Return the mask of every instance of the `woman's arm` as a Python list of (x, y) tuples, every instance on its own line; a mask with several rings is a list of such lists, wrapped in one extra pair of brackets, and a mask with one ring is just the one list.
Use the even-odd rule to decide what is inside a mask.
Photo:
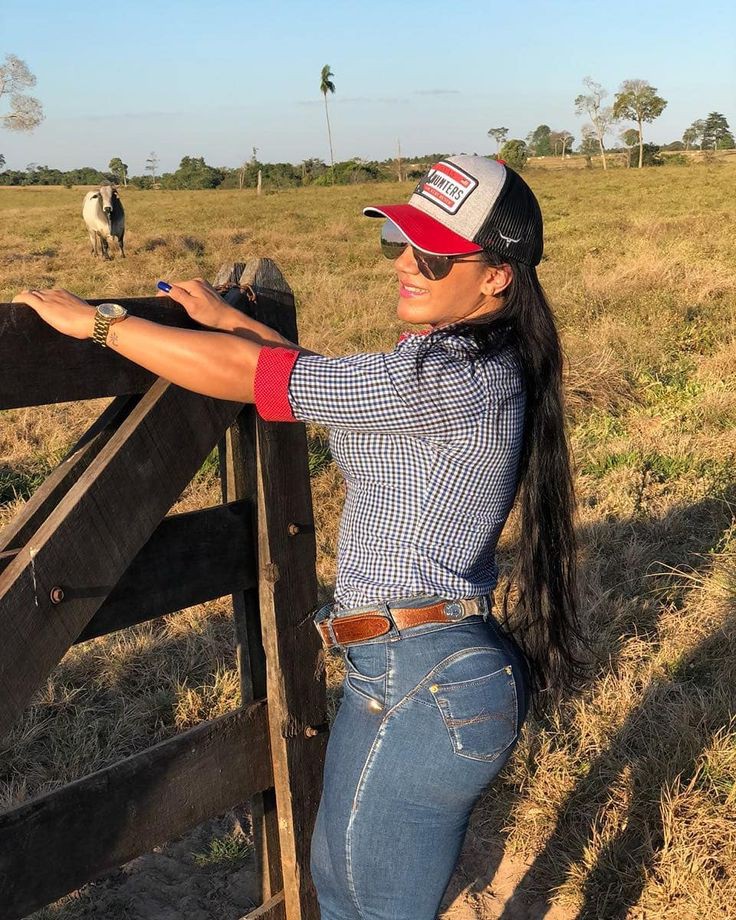
[[(112, 326), (108, 336), (108, 347), (157, 375), (185, 388), (213, 397), (241, 402), (253, 402), (253, 387), (256, 368), (262, 345), (245, 337), (217, 332), (179, 329), (160, 325), (138, 317), (130, 316), (123, 321)], [(95, 309), (74, 295), (64, 290), (23, 291), (12, 300), (26, 303), (46, 322), (62, 334), (81, 339), (90, 338), (93, 332)], [(270, 341), (269, 345), (283, 345), (286, 341), (279, 337)]]
[(192, 280), (172, 283), (168, 292), (164, 293), (160, 291), (157, 296), (167, 296), (179, 303), (193, 320), (207, 328), (249, 339), (257, 344), (294, 348), (305, 354), (314, 354), (292, 342), (268, 326), (244, 314), (227, 303), (204, 279), (198, 278)]

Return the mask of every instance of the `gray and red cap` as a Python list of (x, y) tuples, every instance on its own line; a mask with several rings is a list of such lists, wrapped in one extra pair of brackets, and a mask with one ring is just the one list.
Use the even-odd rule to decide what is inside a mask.
[(362, 212), (368, 217), (386, 217), (396, 224), (412, 245), (425, 252), (437, 255), (459, 255), (487, 250), (499, 256), (534, 266), (540, 262), (543, 250), (543, 223), (539, 205), (534, 194), (518, 173), (495, 160), (484, 157), (461, 155), (446, 158), (434, 164), (420, 180), (407, 204), (366, 207)]

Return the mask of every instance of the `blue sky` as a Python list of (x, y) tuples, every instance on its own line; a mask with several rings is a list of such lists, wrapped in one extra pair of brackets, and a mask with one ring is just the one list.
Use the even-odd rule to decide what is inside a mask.
[(644, 78), (670, 102), (662, 115), (646, 132), (655, 143), (676, 139), (693, 120), (717, 109), (736, 127), (736, 4), (731, 0), (609, 0), (517, 0), (365, 2), (274, 0), (199, 0), (125, 0), (119, 3), (0, 0), (0, 59), (12, 52), (25, 60), (38, 79), (34, 94), (42, 101), (47, 119), (30, 135), (0, 131), (0, 148), (10, 168), (24, 168), (30, 162), (66, 168), (82, 165), (105, 167), (113, 155), (128, 163), (132, 174), (141, 173), (150, 150), (159, 154), (161, 171), (174, 169), (183, 155), (202, 156), (213, 165), (237, 165), (257, 146), (259, 160), (298, 162), (307, 157), (329, 158), (319, 74), (325, 62), (333, 68), (336, 93), (329, 100), (336, 160), (351, 157), (384, 158), (395, 154), (398, 137), (405, 155), (435, 152), (493, 152), (496, 144), (485, 135), (489, 127), (503, 125), (522, 138), (540, 123), (571, 131), (578, 140), (583, 120), (574, 115), (573, 99), (583, 90), (581, 79), (589, 73), (613, 95), (624, 78)]

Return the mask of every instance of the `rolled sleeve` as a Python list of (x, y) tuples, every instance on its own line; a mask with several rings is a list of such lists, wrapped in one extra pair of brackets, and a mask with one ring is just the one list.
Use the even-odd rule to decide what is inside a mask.
[(293, 414), (288, 395), (290, 378), (300, 353), (295, 349), (263, 347), (259, 353), (254, 381), (254, 400), (258, 414), (265, 420), (274, 421), (293, 422), (297, 420)]
[(388, 354), (361, 354), (342, 358), (302, 355), (293, 366), (288, 385), (288, 398), (294, 416), (300, 420), (319, 423), (331, 428), (355, 431), (402, 434), (420, 437), (445, 439), (464, 432), (475, 424), (484, 407), (483, 387), (475, 377), (471, 363), (449, 350), (438, 346), (426, 354), (422, 369), (418, 371), (416, 347), (404, 343)]

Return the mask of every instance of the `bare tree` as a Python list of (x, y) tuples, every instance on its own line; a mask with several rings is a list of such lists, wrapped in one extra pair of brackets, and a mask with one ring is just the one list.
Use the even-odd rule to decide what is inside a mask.
[(156, 152), (152, 151), (146, 161), (146, 171), (151, 173), (152, 185), (156, 186), (156, 175), (159, 162), (159, 158)]
[(42, 105), (38, 99), (27, 94), (24, 90), (36, 85), (36, 78), (31, 72), (24, 61), (12, 54), (7, 54), (4, 65), (0, 65), (0, 101), (4, 95), (8, 97), (10, 105), (9, 112), (0, 117), (0, 121), (6, 129), (16, 131), (32, 131), (43, 119)]
[(588, 76), (582, 80), (588, 90), (588, 94), (579, 94), (575, 100), (575, 111), (577, 115), (587, 114), (590, 119), (598, 141), (604, 170), (607, 168), (604, 139), (615, 120), (613, 109), (609, 106), (603, 106), (603, 100), (609, 95), (603, 87)]
[(557, 131), (561, 145), (561, 159), (565, 158), (567, 149), (572, 147), (574, 140), (574, 136), (568, 131), (563, 129), (562, 131), (558, 132)]
[(501, 144), (504, 143), (507, 137), (509, 128), (504, 127), (490, 128), (487, 133), (489, 137), (491, 137), (495, 139), (497, 143), (497, 155), (499, 151)]

